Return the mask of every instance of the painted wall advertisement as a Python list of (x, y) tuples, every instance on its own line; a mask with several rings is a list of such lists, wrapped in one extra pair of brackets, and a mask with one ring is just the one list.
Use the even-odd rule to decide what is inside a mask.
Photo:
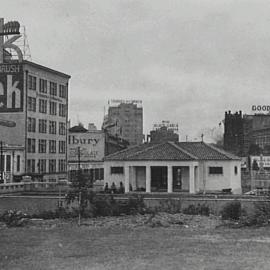
[[(23, 65), (15, 63), (17, 64), (0, 64), (0, 137), (5, 139), (5, 143), (10, 144), (14, 144), (23, 145), (25, 141), (25, 117), (23, 112), (24, 108), (24, 86)], [(20, 134), (20, 136), (17, 135)]]
[(73, 133), (69, 134), (68, 139), (68, 157), (69, 161), (74, 162), (78, 162), (79, 157), (80, 155), (80, 160), (81, 162), (92, 161), (102, 161), (104, 157), (105, 149), (105, 138), (104, 133), (91, 132), (87, 132), (85, 133)]
[(23, 112), (23, 70), (22, 65), (18, 64), (1, 64), (0, 67), (0, 113), (13, 112)]

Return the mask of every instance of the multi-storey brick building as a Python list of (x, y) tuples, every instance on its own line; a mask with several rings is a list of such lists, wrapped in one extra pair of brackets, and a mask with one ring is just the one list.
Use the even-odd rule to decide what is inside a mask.
[(34, 177), (38, 175), (44, 180), (55, 181), (61, 178), (66, 178), (67, 165), (67, 136), (68, 98), (68, 83), (70, 76), (65, 74), (37, 64), (29, 61), (23, 61), (20, 63), (14, 62), (4, 63), (0, 65), (0, 81), (3, 91), (0, 97), (1, 100), (0, 115), (1, 120), (9, 121), (15, 127), (1, 127), (0, 132), (1, 139), (8, 145), (16, 144), (24, 147), (24, 155), (22, 162), (24, 161), (24, 173)]
[[(19, 46), (12, 43), (23, 36), (20, 35), (20, 23), (12, 21), (5, 23), (3, 18), (0, 18), (0, 139), (7, 149), (15, 149), (14, 145), (20, 150), (17, 159), (11, 158), (7, 155), (5, 156), (8, 160), (9, 167), (14, 167), (13, 161), (16, 160), (16, 165), (21, 175), (26, 174), (36, 178), (51, 181), (55, 181), (67, 177), (67, 135), (68, 103), (68, 84), (70, 76), (66, 74), (32, 62), (25, 60), (25, 56)], [(5, 161), (1, 150), (0, 169), (3, 175)]]
[(246, 156), (254, 152), (266, 154), (270, 154), (270, 114), (258, 114), (250, 115), (246, 114), (242, 115), (241, 111), (234, 114), (230, 112), (225, 112), (224, 135), (224, 149), (240, 156)]

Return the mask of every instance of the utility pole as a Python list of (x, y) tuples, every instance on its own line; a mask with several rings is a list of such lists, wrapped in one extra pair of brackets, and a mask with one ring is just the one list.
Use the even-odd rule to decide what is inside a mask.
[(4, 168), (3, 164), (4, 166), (3, 161), (3, 141), (0, 141), (0, 168), (1, 166), (0, 170), (1, 169), (0, 173), (1, 177), (1, 182), (3, 182), (3, 168), (4, 170), (3, 166)]

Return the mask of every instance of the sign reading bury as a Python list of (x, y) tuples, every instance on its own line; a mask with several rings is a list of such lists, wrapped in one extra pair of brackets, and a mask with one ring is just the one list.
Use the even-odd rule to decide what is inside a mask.
[(18, 64), (0, 64), (0, 113), (13, 112), (19, 112), (23, 111), (23, 74), (22, 65)]
[(105, 145), (105, 136), (103, 132), (88, 132), (84, 133), (69, 133), (68, 140), (68, 157), (69, 161), (75, 162), (79, 160), (78, 159), (79, 153), (80, 155), (80, 159), (82, 162), (89, 161), (102, 161), (104, 157)]

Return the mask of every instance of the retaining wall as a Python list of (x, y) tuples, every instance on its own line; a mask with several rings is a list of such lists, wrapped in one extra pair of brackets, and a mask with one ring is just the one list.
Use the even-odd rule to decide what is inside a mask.
[[(144, 201), (147, 207), (153, 209), (157, 209), (165, 211), (170, 207), (174, 205), (176, 209), (182, 210), (190, 205), (207, 205), (210, 209), (211, 213), (215, 214), (219, 214), (222, 209), (224, 205), (235, 200), (241, 201), (242, 206), (247, 212), (252, 211), (255, 203), (261, 201), (269, 201), (262, 197), (254, 197), (250, 198), (236, 197), (230, 196), (221, 198), (197, 196), (198, 197), (192, 196), (176, 196), (172, 197), (160, 196), (149, 195), (144, 197)], [(59, 200), (62, 201), (63, 206), (66, 206), (65, 201), (63, 196), (60, 200), (58, 196), (21, 196), (17, 195), (11, 196), (5, 196), (1, 195), (0, 198), (0, 214), (7, 210), (19, 210), (29, 214), (33, 214), (38, 213), (45, 211), (53, 211), (57, 209), (59, 204)], [(117, 200), (127, 200), (129, 195), (119, 195), (114, 197)]]

